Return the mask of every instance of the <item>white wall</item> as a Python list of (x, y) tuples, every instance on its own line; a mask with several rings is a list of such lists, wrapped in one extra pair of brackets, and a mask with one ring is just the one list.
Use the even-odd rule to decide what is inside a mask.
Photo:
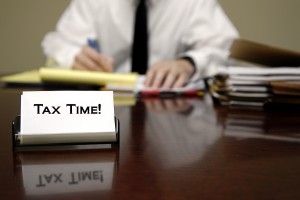
[[(44, 58), (40, 44), (44, 34), (53, 29), (60, 15), (68, 4), (70, 0), (0, 0), (0, 74), (10, 73), (38, 68), (44, 64)], [(298, 21), (300, 18), (300, 11), (299, 13), (300, 4), (300, 0), (219, 0), (224, 9), (240, 32), (243, 38), (248, 39), (267, 44), (290, 49), (300, 51), (300, 26)]]

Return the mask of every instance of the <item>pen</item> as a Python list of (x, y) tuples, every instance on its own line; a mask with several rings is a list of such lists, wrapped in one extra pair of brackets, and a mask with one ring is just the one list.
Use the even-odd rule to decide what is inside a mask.
[(100, 48), (97, 41), (93, 39), (89, 38), (87, 40), (88, 46), (89, 46), (98, 52), (100, 52)]
[(140, 91), (137, 94), (138, 97), (155, 97), (166, 98), (183, 97), (199, 97), (204, 95), (204, 91), (197, 90), (179, 91), (181, 92), (173, 91), (166, 91), (152, 90), (146, 91), (148, 90)]

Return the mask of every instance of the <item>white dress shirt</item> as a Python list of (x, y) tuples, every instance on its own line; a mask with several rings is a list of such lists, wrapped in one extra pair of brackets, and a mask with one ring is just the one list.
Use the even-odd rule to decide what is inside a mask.
[[(205, 69), (213, 62), (222, 62), (227, 59), (229, 53), (229, 49), (233, 39), (238, 37), (238, 33), (225, 14), (216, 0), (148, 0), (149, 52), (149, 67), (158, 62), (164, 60), (170, 60), (185, 56), (189, 56), (195, 62), (197, 75), (203, 74)], [(45, 55), (49, 58), (54, 60), (59, 66), (70, 67), (74, 61), (75, 55), (80, 52), (83, 46), (87, 44), (87, 38), (95, 38), (101, 46), (101, 53), (111, 56), (115, 61), (114, 71), (119, 72), (130, 72), (131, 68), (131, 49), (133, 37), (134, 15), (137, 4), (137, 0), (72, 0), (69, 6), (63, 14), (58, 23), (55, 31), (47, 34), (43, 40), (42, 45)]]

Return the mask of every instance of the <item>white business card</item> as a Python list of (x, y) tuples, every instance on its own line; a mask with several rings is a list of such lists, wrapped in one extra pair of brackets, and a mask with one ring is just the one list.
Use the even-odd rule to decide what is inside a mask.
[(115, 131), (114, 113), (113, 92), (111, 91), (30, 91), (28, 92), (23, 92), (21, 99), (21, 125), (20, 134), (26, 135), (45, 134), (94, 133), (114, 133)]

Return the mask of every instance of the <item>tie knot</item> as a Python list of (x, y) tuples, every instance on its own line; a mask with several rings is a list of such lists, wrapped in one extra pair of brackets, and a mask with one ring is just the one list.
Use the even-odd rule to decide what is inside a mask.
[(145, 4), (146, 0), (139, 0), (139, 4)]

